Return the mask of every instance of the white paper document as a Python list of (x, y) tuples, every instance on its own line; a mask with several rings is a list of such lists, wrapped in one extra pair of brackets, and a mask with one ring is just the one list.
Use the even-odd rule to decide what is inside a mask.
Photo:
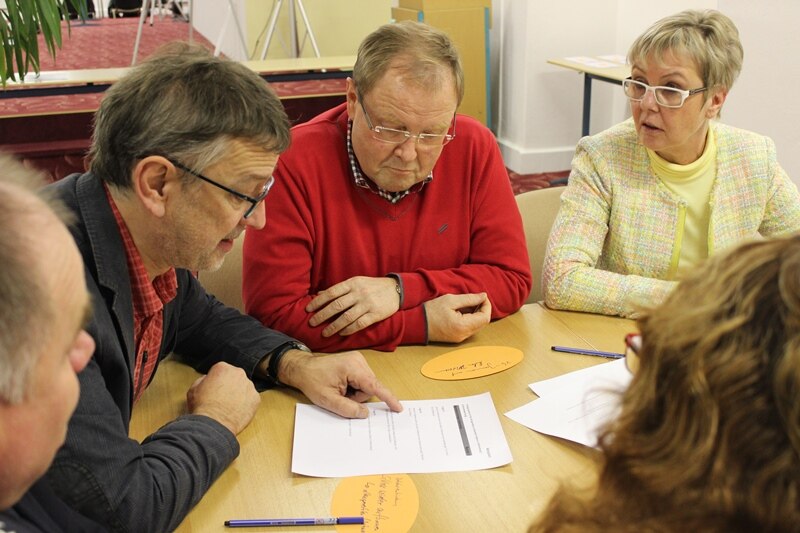
[(584, 65), (588, 67), (597, 68), (605, 68), (618, 67), (619, 65), (618, 63), (605, 60), (594, 57), (584, 56), (573, 56), (571, 57), (566, 57), (565, 59), (572, 62), (577, 63)]
[(573, 441), (587, 446), (596, 447), (599, 433), (618, 413), (621, 395), (630, 383), (631, 375), (627, 368), (623, 359), (601, 364), (529, 385), (541, 398), (506, 413), (509, 418), (539, 432)]
[(555, 394), (584, 391), (596, 386), (611, 387), (620, 390), (625, 390), (630, 382), (631, 376), (625, 365), (624, 359), (620, 359), (610, 362), (606, 362), (558, 376), (553, 378), (536, 382), (530, 384), (529, 388), (541, 398)]
[(346, 419), (313, 405), (297, 404), (296, 411), (292, 463), (292, 473), (318, 477), (344, 477), (377, 474), (402, 473), (421, 473), (486, 469), (504, 465), (512, 461), (511, 453), (489, 392), (474, 396), (448, 399), (403, 401), (404, 410), (400, 413), (392, 413), (383, 402), (367, 403), (370, 413), (368, 419)]
[(597, 56), (597, 58), (603, 60), (623, 65), (627, 64), (627, 59), (626, 55), (622, 54), (612, 54), (608, 55), (603, 55)]

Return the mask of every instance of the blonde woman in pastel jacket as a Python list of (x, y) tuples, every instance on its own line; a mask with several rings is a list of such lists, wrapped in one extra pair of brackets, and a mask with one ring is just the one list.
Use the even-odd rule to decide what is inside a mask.
[(549, 307), (633, 317), (636, 306), (660, 304), (683, 275), (697, 267), (708, 255), (748, 240), (800, 231), (800, 195), (778, 162), (773, 142), (767, 137), (714, 122), (741, 67), (743, 52), (735, 25), (718, 11), (687, 11), (659, 20), (633, 43), (628, 55), (633, 75), (622, 84), (631, 104), (632, 118), (597, 135), (581, 139), (577, 147), (568, 186), (561, 198), (561, 207), (549, 239), (542, 279), (545, 301)]

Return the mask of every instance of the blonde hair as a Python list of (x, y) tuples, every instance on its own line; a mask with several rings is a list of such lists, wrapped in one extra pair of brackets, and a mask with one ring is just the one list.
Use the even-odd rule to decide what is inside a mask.
[(648, 57), (663, 58), (667, 52), (684, 53), (695, 61), (704, 84), (708, 88), (722, 87), (729, 91), (741, 71), (743, 60), (743, 50), (736, 27), (729, 17), (715, 10), (686, 10), (658, 21), (637, 38), (631, 46), (628, 53), (628, 60), (630, 64), (644, 63)]
[(645, 312), (638, 322), (643, 341), (638, 372), (623, 397), (621, 414), (600, 439), (604, 462), (596, 488), (589, 493), (575, 494), (564, 486), (551, 501), (542, 519), (531, 531), (680, 531), (684, 530), (755, 531), (800, 531), (800, 235), (787, 238), (749, 243), (709, 261), (707, 265), (682, 282), (660, 307)]

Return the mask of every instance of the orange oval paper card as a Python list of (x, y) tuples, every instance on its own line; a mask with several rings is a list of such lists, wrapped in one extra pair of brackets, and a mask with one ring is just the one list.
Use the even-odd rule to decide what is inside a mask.
[(419, 495), (413, 480), (407, 474), (387, 474), (383, 475), (361, 476), (342, 479), (334, 492), (331, 505), (332, 516), (364, 516), (364, 525), (337, 525), (336, 530), (341, 533), (350, 532), (373, 533), (405, 533), (409, 531), (416, 520), (419, 508)]
[(439, 380), (462, 380), (486, 376), (503, 371), (519, 363), (523, 358), (523, 352), (515, 348), (500, 346), (479, 346), (475, 347), (454, 350), (434, 358), (424, 364), (421, 370), (423, 375), (429, 378)]

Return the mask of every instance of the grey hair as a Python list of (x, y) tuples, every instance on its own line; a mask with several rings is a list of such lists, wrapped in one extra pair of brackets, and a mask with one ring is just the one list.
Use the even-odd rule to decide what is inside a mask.
[(24, 400), (33, 370), (38, 362), (42, 345), (50, 335), (50, 329), (57, 312), (43, 282), (44, 269), (36, 264), (37, 246), (35, 238), (26, 230), (36, 225), (49, 209), (65, 223), (72, 223), (72, 218), (65, 206), (39, 189), (45, 182), (44, 175), (25, 167), (9, 155), (0, 154), (0, 255), (0, 402), (15, 404)]
[(410, 21), (403, 21), (398, 23), (383, 25), (366, 37), (359, 47), (353, 73), (353, 80), (361, 96), (368, 94), (375, 84), (388, 70), (393, 61), (399, 57), (407, 60), (403, 66), (412, 79), (423, 85), (440, 88), (443, 82), (441, 75), (441, 66), (451, 70), (455, 81), (458, 104), (462, 101), (464, 94), (464, 75), (458, 51), (448, 36), (442, 31), (422, 23)]
[(107, 91), (95, 116), (92, 144), (89, 155), (91, 171), (101, 179), (124, 190), (131, 187), (131, 172), (137, 160), (150, 155), (159, 155), (172, 157), (193, 168), (201, 169), (212, 164), (224, 155), (230, 142), (234, 140), (246, 141), (261, 146), (265, 151), (279, 153), (285, 151), (290, 142), (289, 122), (281, 102), (265, 81), (254, 72), (242, 64), (213, 56), (201, 46), (184, 43), (171, 43), (161, 48), (146, 61), (134, 68)]

